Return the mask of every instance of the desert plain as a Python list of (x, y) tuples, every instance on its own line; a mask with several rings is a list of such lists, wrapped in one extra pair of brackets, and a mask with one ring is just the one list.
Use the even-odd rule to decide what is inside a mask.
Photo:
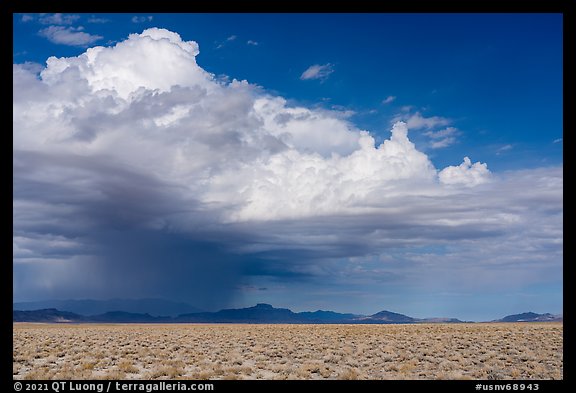
[(13, 323), (13, 379), (20, 379), (238, 379), (521, 379), (563, 379), (563, 323), (493, 323), (361, 325), (197, 324), (55, 324)]

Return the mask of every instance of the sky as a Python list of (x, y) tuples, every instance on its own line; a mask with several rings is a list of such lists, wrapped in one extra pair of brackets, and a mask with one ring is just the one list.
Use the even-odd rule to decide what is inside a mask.
[(523, 311), (562, 313), (563, 260), (562, 15), (549, 14), (13, 14), (13, 301), (93, 298), (97, 299), (155, 297), (184, 301), (207, 310), (267, 303), (297, 311), (320, 309), (368, 314), (388, 309), (415, 317), (454, 317), (466, 320), (488, 320)]

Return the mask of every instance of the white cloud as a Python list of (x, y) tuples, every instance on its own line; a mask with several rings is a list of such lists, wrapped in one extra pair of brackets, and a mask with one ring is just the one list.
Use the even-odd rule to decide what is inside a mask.
[(448, 127), (444, 129), (437, 131), (428, 131), (423, 134), (428, 136), (432, 139), (442, 139), (451, 136), (455, 135), (458, 131), (455, 127)]
[(396, 100), (396, 96), (389, 96), (381, 102), (384, 104), (387, 104), (391, 103)]
[(435, 149), (447, 147), (455, 143), (456, 143), (456, 137), (459, 133), (458, 129), (454, 127), (448, 127), (442, 130), (434, 131), (428, 131), (423, 134), (427, 136), (432, 140), (430, 146)]
[(78, 46), (82, 47), (93, 43), (103, 38), (102, 36), (96, 35), (92, 35), (83, 31), (83, 27), (50, 26), (39, 31), (39, 35), (44, 37), (56, 44), (60, 44), (72, 46)]
[(76, 22), (80, 17), (79, 15), (67, 14), (56, 13), (54, 14), (43, 14), (37, 19), (41, 24), (52, 25), (70, 25)]
[(456, 143), (456, 138), (454, 137), (446, 137), (446, 138), (439, 140), (438, 140), (431, 142), (430, 147), (434, 149), (444, 148)]
[(474, 165), (468, 157), (464, 157), (463, 163), (458, 166), (450, 166), (445, 168), (439, 172), (439, 179), (443, 184), (454, 185), (475, 186), (489, 181), (490, 177), (490, 173), (485, 163), (476, 162)]
[[(407, 130), (405, 124), (399, 123), (393, 127), (391, 139), (385, 141), (379, 146), (375, 146), (373, 138), (367, 132), (360, 132), (356, 142), (356, 150), (344, 156), (331, 156), (323, 159), (318, 153), (294, 150), (288, 150), (270, 157), (263, 166), (249, 168), (247, 173), (224, 173), (215, 179), (218, 186), (215, 194), (207, 194), (208, 198), (218, 199), (214, 195), (220, 196), (224, 190), (238, 187), (238, 175), (242, 178), (251, 178), (249, 187), (244, 187), (244, 198), (249, 202), (241, 209), (230, 217), (234, 220), (270, 219), (292, 218), (346, 212), (358, 212), (366, 209), (365, 201), (377, 198), (376, 191), (380, 186), (388, 190), (396, 182), (425, 184), (433, 182), (435, 171), (431, 163), (423, 153), (417, 151), (407, 137)], [(318, 128), (329, 130), (329, 123)]]
[[(197, 85), (207, 89), (216, 85), (211, 82), (211, 76), (195, 64), (195, 57), (199, 52), (197, 44), (193, 41), (187, 42), (182, 41), (179, 35), (163, 29), (147, 29), (141, 35), (132, 34), (127, 41), (120, 42), (113, 47), (96, 47), (88, 49), (84, 55), (76, 58), (62, 58), (50, 57), (47, 61), (47, 67), (42, 74), (43, 81), (48, 84), (61, 84), (63, 71), (67, 69), (82, 73), (79, 77), (83, 83), (88, 83), (92, 91), (110, 89), (109, 93), (105, 91), (101, 94), (116, 94), (123, 98), (128, 99), (131, 94), (142, 88), (151, 90), (158, 89), (164, 92), (176, 85), (193, 86)], [(161, 45), (156, 45), (160, 39), (175, 46)], [(152, 62), (150, 56), (165, 57), (161, 60)], [(179, 52), (174, 55), (174, 48)]]
[(303, 80), (312, 80), (317, 79), (324, 80), (328, 78), (330, 74), (334, 73), (333, 66), (329, 63), (322, 65), (316, 64), (309, 67), (301, 74), (300, 79)]
[(429, 129), (440, 126), (445, 126), (450, 124), (450, 120), (446, 118), (437, 116), (427, 117), (423, 117), (420, 112), (416, 112), (416, 113), (408, 117), (406, 121), (409, 128), (412, 129)]
[(225, 46), (226, 43), (234, 41), (238, 38), (237, 37), (236, 35), (229, 35), (225, 40), (221, 42), (217, 45), (216, 49), (219, 49)]
[(141, 23), (150, 22), (153, 20), (153, 16), (133, 16), (131, 19), (132, 23)]
[(248, 40), (247, 43), (247, 45), (257, 46), (260, 44), (256, 41), (252, 40)]
[(496, 154), (498, 155), (502, 154), (502, 153), (507, 151), (513, 149), (513, 145), (509, 144), (507, 144), (500, 147), (496, 150)]
[(88, 24), (89, 23), (96, 24), (102, 24), (109, 23), (110, 21), (110, 19), (102, 18), (100, 18), (93, 16), (87, 19)]
[(21, 18), (21, 21), (25, 23), (31, 21), (35, 20), (34, 19), (34, 17), (28, 14), (23, 14)]
[[(424, 117), (420, 112), (410, 113), (412, 109), (411, 106), (401, 107), (402, 112), (393, 117), (392, 122), (405, 121), (410, 129), (419, 130), (421, 129), (426, 130), (423, 134), (429, 138), (429, 147), (433, 149), (438, 149), (450, 146), (457, 142), (457, 138), (461, 133), (456, 127), (448, 126), (451, 122), (451, 120), (447, 118), (438, 116)], [(446, 127), (442, 129), (437, 129), (440, 127)]]
[(563, 142), (563, 138), (558, 138), (554, 140), (553, 143), (559, 143)]

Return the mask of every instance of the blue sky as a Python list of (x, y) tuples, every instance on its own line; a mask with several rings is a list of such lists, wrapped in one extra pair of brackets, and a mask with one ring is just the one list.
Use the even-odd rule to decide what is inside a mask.
[[(450, 316), (466, 319), (488, 319), (521, 311), (562, 312), (562, 15), (553, 14), (14, 14), (15, 154), (15, 212), (34, 211), (15, 221), (15, 300), (36, 300), (41, 297), (165, 296), (210, 307), (250, 305), (262, 301), (299, 310), (324, 309), (369, 313), (387, 309), (419, 317)], [(142, 270), (134, 279), (147, 283), (159, 263), (168, 266), (172, 257), (175, 277), (168, 275), (154, 288), (123, 288), (120, 279), (104, 279), (92, 288), (69, 284), (88, 271), (107, 277)], [(160, 106), (167, 112), (151, 120), (159, 130), (167, 127), (171, 133), (134, 134), (132, 139), (151, 159), (182, 154), (178, 162), (151, 168), (132, 151), (118, 148), (148, 114)], [(147, 189), (154, 204), (108, 182), (104, 164), (127, 171), (123, 182)], [(125, 47), (84, 66), (74, 59), (96, 45), (111, 48), (125, 41)], [(46, 223), (47, 218), (80, 211), (80, 229)], [(186, 221), (162, 210), (173, 202), (195, 207)], [(218, 296), (208, 289), (186, 292), (185, 275), (203, 277), (196, 285), (218, 288)], [(117, 231), (116, 253), (143, 263), (127, 262), (120, 268), (110, 245), (110, 231)], [(170, 202), (161, 191), (177, 185), (187, 189)], [(194, 41), (199, 49), (190, 66), (180, 60), (192, 53), (187, 41)], [(401, 129), (391, 138), (391, 128), (402, 120), (406, 125), (411, 148)], [(126, 96), (121, 89), (136, 91), (140, 83), (151, 96)], [(373, 138), (368, 150), (360, 148), (363, 129)], [(33, 123), (55, 125), (34, 136)], [(77, 174), (67, 174), (63, 163), (86, 170)], [(85, 194), (107, 195), (100, 206)], [(165, 261), (147, 257), (170, 249)], [(73, 187), (65, 193), (55, 187), (62, 180)], [(42, 71), (50, 57), (65, 58)], [(141, 252), (132, 249), (144, 239), (151, 239)], [(196, 100), (202, 111), (182, 104)], [(146, 176), (167, 180), (160, 187)], [(200, 182), (206, 188), (197, 190), (189, 182)], [(127, 38), (153, 27), (155, 32)], [(69, 279), (62, 279), (61, 269), (71, 273)], [(206, 92), (191, 94), (198, 85)], [(160, 45), (152, 49), (149, 37)], [(175, 85), (186, 88), (177, 95)], [(54, 247), (67, 249), (54, 255)], [(141, 62), (128, 65), (138, 55)], [(160, 29), (179, 34), (157, 33)]]

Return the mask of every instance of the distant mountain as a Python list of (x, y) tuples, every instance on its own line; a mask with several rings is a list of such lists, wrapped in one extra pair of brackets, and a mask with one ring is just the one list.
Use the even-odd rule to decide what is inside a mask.
[(29, 311), (25, 311), (13, 310), (13, 322), (47, 322), (51, 323), (74, 322), (84, 322), (84, 317), (74, 313), (64, 311), (60, 311), (52, 308), (53, 309), (44, 309)]
[(307, 322), (305, 323), (349, 323), (359, 316), (354, 314), (346, 314), (329, 311), (318, 310), (314, 312), (303, 312), (297, 313), (298, 317)]
[(238, 309), (227, 309), (212, 313), (194, 313), (181, 315), (174, 320), (178, 322), (202, 322), (225, 323), (330, 323), (352, 323), (356, 315), (352, 314), (343, 314), (330, 311), (324, 311), (320, 310), (313, 312), (305, 312), (295, 313), (288, 309), (280, 308), (275, 308), (268, 304), (260, 303), (253, 307)]
[(387, 324), (410, 323), (414, 323), (418, 321), (414, 318), (401, 314), (388, 311), (382, 311), (377, 313), (370, 316), (361, 316), (356, 318), (357, 323), (366, 323)]
[(419, 323), (469, 323), (455, 318), (425, 318), (423, 319), (417, 319), (416, 321)]
[(497, 322), (559, 322), (563, 321), (563, 315), (555, 315), (548, 313), (543, 314), (539, 314), (532, 312), (526, 312), (519, 314), (509, 315), (501, 319), (497, 320)]
[(299, 322), (298, 316), (289, 309), (275, 308), (268, 304), (261, 303), (253, 307), (238, 309), (226, 309), (215, 312), (207, 312), (186, 314), (178, 316), (175, 320), (178, 322), (202, 322), (225, 323), (295, 323)]
[(113, 311), (102, 314), (86, 317), (84, 317), (86, 321), (104, 323), (151, 323), (172, 322), (172, 318), (168, 317), (158, 317), (152, 316), (147, 313), (143, 314), (137, 313), (133, 313), (121, 311)]
[(31, 322), (54, 323), (85, 323), (89, 322), (94, 323), (135, 323), (170, 322), (173, 320), (169, 317), (155, 317), (148, 314), (143, 314), (131, 313), (120, 311), (115, 311), (93, 316), (84, 316), (74, 313), (65, 311), (61, 311), (53, 309), (29, 310), (25, 311), (13, 310), (13, 322)]
[(174, 317), (186, 313), (194, 313), (203, 311), (187, 303), (177, 302), (161, 299), (146, 298), (142, 299), (121, 299), (99, 300), (86, 299), (84, 300), (54, 300), (31, 302), (25, 302), (13, 303), (13, 310), (34, 310), (54, 308), (63, 311), (71, 312), (85, 316), (91, 316), (121, 310), (129, 313), (146, 314), (153, 316), (170, 316)]
[(345, 314), (320, 310), (313, 312), (303, 312), (295, 313), (288, 309), (282, 308), (275, 308), (268, 304), (261, 303), (253, 307), (237, 309), (226, 309), (215, 312), (203, 312), (183, 314), (176, 317), (162, 316), (153, 316), (147, 313), (133, 313), (122, 311), (113, 311), (95, 315), (85, 316), (65, 311), (59, 311), (55, 309), (45, 309), (30, 311), (13, 310), (13, 322), (81, 322), (104, 323), (271, 323), (331, 324), (340, 323), (346, 324), (387, 323), (412, 323), (414, 319), (401, 314), (382, 312), (368, 317), (352, 314)]

